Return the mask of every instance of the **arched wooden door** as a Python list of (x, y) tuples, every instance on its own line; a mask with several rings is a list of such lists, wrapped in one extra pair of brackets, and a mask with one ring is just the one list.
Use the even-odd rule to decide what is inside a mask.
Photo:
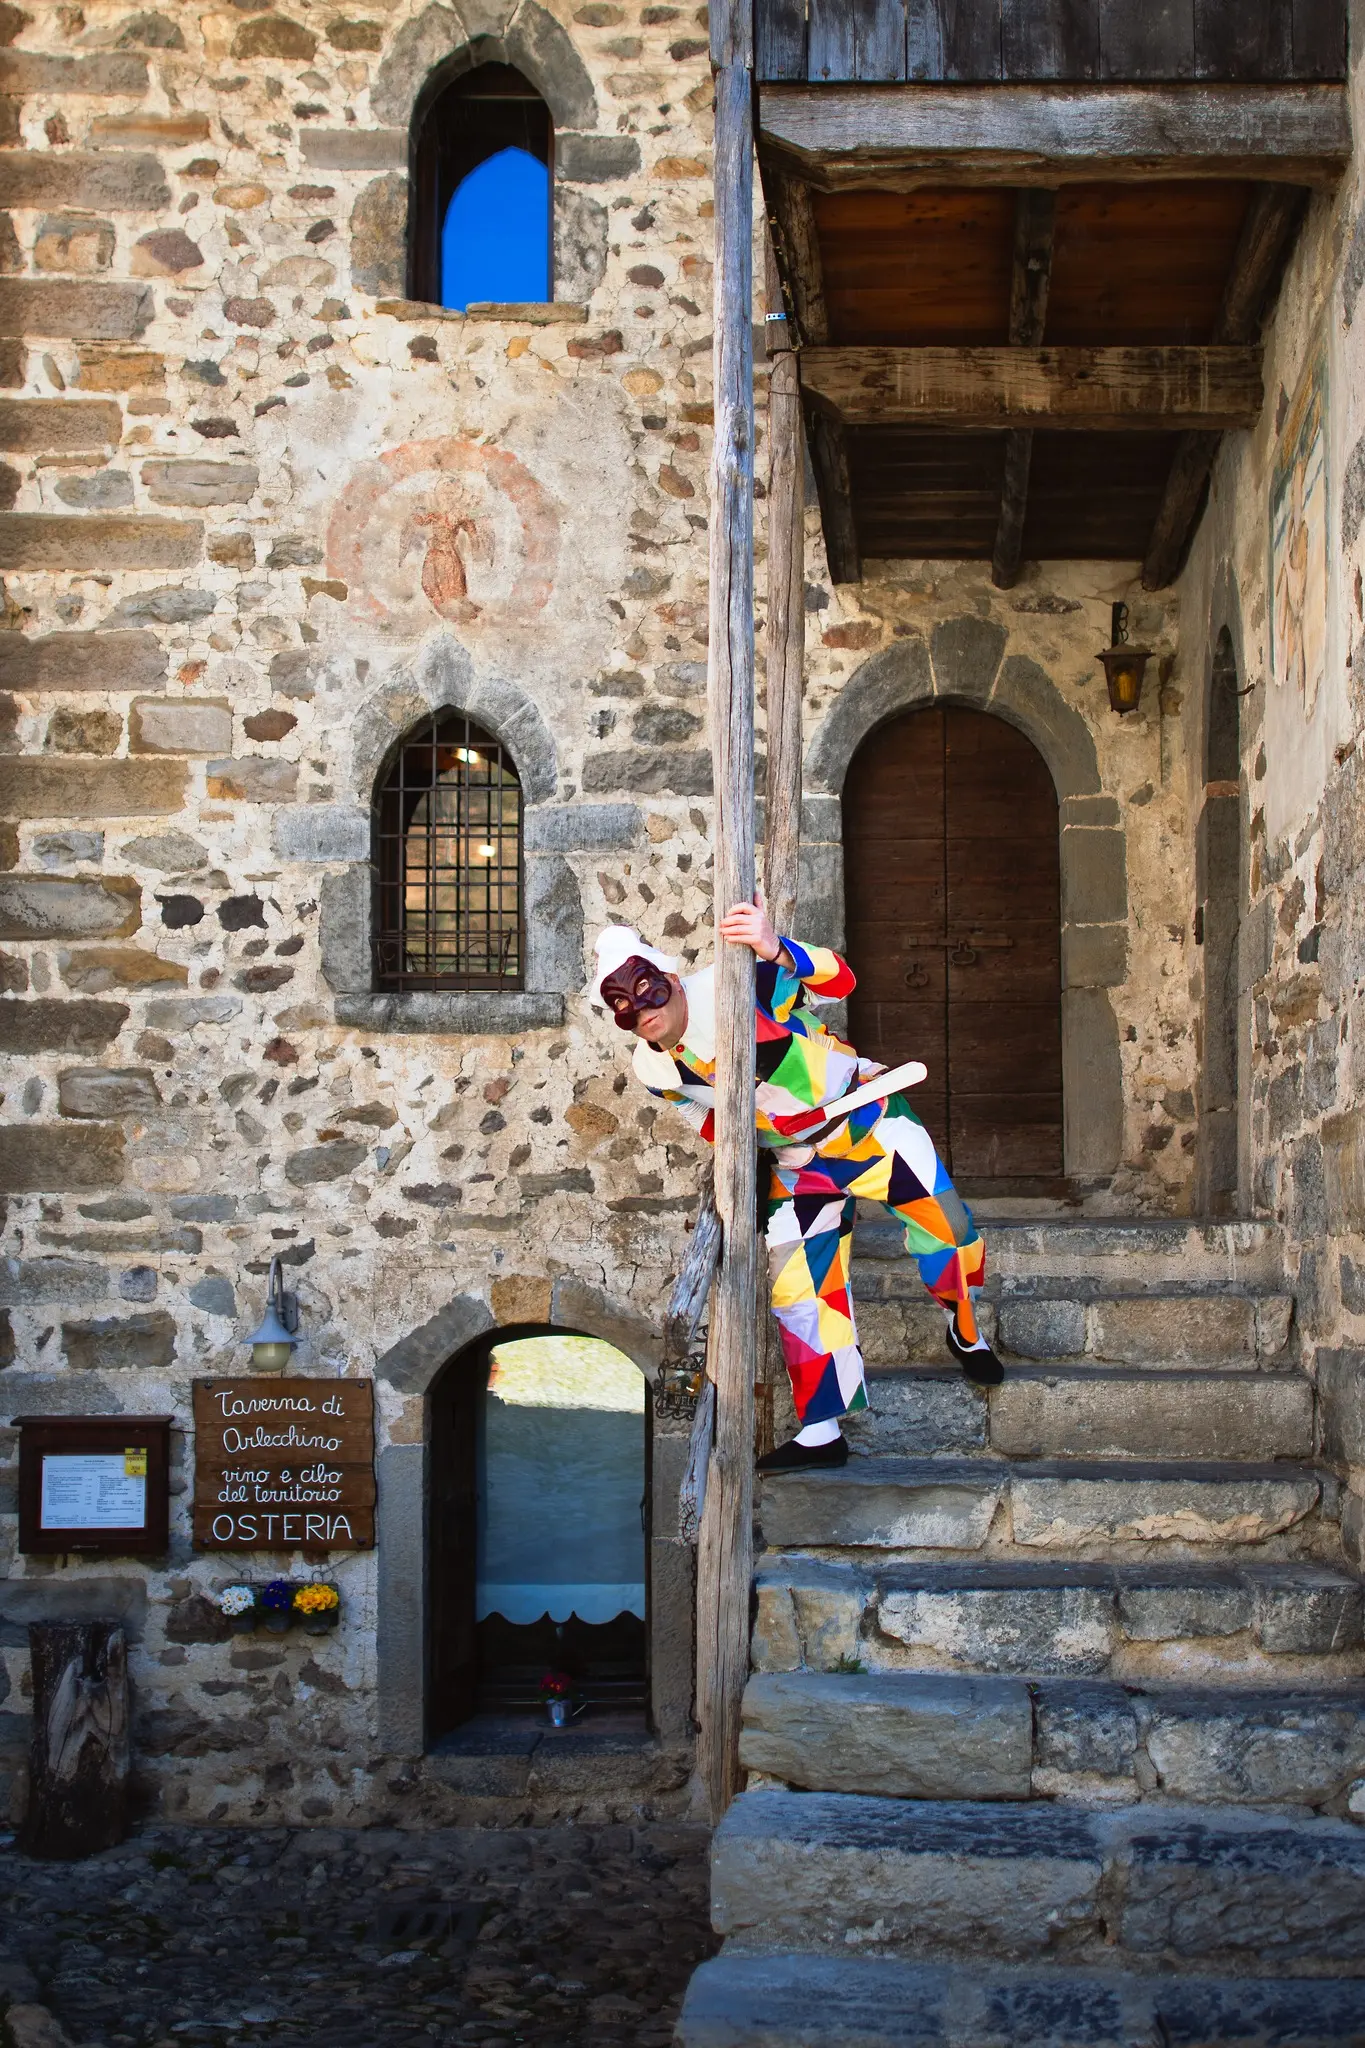
[(998, 718), (951, 705), (906, 713), (868, 736), (851, 765), (843, 796), (847, 952), (859, 983), (850, 1003), (851, 1036), (862, 1055), (891, 1063), (922, 1058), (930, 1073), (913, 1100), (956, 1179), (985, 1191), (1022, 1192), (1056, 1185), (1063, 1173), (1060, 986), (1059, 804), (1047, 765), (1026, 737)]

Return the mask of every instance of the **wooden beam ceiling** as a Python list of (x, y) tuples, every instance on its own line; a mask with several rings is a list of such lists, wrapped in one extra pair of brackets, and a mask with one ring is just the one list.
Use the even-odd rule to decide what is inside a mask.
[(968, 430), (1031, 427), (1112, 432), (1183, 427), (1220, 430), (1254, 425), (1263, 401), (1259, 348), (1180, 346), (1082, 348), (807, 348), (800, 357), (803, 386), (847, 425), (889, 423)]
[(823, 190), (865, 186), (901, 192), (934, 185), (1054, 187), (1072, 182), (1242, 178), (1307, 187), (1332, 187), (1351, 158), (1351, 128), (1346, 88), (1333, 84), (1087, 86), (887, 85), (871, 90), (858, 86), (767, 85), (759, 91), (759, 151), (775, 165)]

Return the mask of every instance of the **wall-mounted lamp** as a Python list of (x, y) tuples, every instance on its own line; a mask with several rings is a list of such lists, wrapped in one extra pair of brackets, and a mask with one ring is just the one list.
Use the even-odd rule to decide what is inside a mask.
[(248, 1340), (252, 1348), (252, 1369), (263, 1372), (281, 1371), (288, 1367), (296, 1344), (299, 1321), (297, 1298), (284, 1290), (281, 1261), (277, 1255), (270, 1262), (266, 1308), (261, 1324)]
[(1139, 706), (1145, 669), (1152, 650), (1128, 645), (1128, 605), (1120, 601), (1113, 604), (1111, 616), (1111, 645), (1096, 657), (1104, 667), (1111, 708), (1121, 716), (1136, 710)]

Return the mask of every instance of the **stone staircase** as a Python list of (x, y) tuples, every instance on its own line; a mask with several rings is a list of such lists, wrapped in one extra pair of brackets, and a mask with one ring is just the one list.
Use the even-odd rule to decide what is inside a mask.
[(770, 1479), (759, 1491), (755, 1618), (741, 1753), (750, 1781), (713, 1840), (712, 1915), (726, 1947), (693, 1978), (678, 2031), (679, 2048), (969, 2048), (1167, 2048), (1224, 2041), (1287, 2048), (1365, 2042), (1365, 1826), (1365, 1667), (1361, 1583), (1342, 1556), (1339, 1483), (1318, 1460), (1314, 1390), (1301, 1364), (1276, 1230), (1265, 1224), (984, 1218), (992, 1270), (984, 1317), (1010, 1373), (987, 1398), (944, 1367), (941, 1314), (926, 1303), (894, 1230), (860, 1228), (854, 1284), (873, 1409), (848, 1429), (855, 1455), (842, 1471)]

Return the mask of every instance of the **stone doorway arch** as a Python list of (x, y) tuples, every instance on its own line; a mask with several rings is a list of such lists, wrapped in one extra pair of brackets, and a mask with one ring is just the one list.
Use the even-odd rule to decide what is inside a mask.
[(1123, 1156), (1123, 1091), (1118, 1025), (1108, 991), (1128, 978), (1126, 839), (1118, 803), (1102, 790), (1094, 741), (1086, 722), (1065, 700), (1043, 668), (1030, 657), (1007, 654), (1007, 632), (994, 621), (967, 615), (941, 621), (927, 638), (909, 636), (869, 659), (849, 678), (809, 744), (804, 771), (801, 889), (803, 935), (837, 947), (844, 942), (845, 921), (841, 800), (846, 774), (857, 748), (878, 727), (901, 712), (936, 703), (965, 705), (1002, 718), (1022, 731), (1045, 760), (1058, 793), (1060, 829), (1064, 1171), (1079, 1186), (1105, 1184)]

